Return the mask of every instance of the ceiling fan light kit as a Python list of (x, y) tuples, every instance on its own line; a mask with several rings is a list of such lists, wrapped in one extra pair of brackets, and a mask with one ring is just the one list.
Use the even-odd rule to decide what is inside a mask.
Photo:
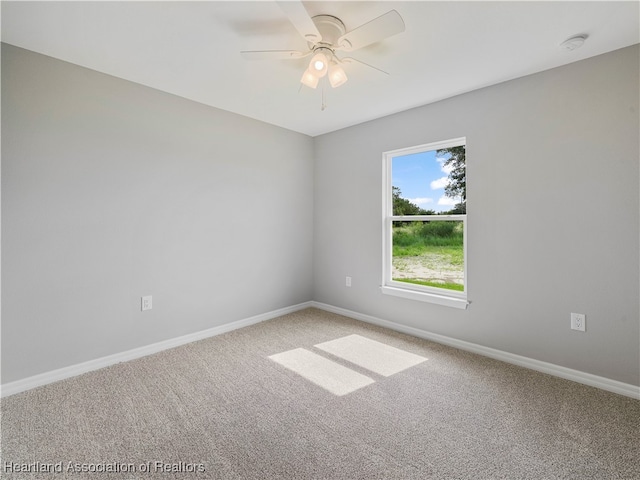
[[(341, 59), (336, 55), (336, 51), (353, 51), (380, 41), (405, 30), (404, 22), (396, 10), (392, 10), (348, 32), (344, 24), (339, 18), (329, 15), (317, 15), (311, 18), (301, 1), (279, 1), (278, 3), (300, 35), (307, 41), (309, 50), (304, 52), (290, 50), (246, 51), (241, 52), (246, 59), (291, 59), (300, 58), (312, 55), (311, 60), (300, 81), (303, 85), (315, 89), (321, 78), (327, 77), (332, 88), (336, 88), (347, 82), (348, 78), (341, 64), (347, 64), (357, 59), (351, 58)], [(371, 66), (364, 62), (358, 62), (364, 65)], [(375, 67), (371, 67), (377, 70), (383, 71)]]
[(348, 78), (343, 68), (337, 64), (334, 53), (331, 49), (324, 47), (317, 47), (314, 51), (315, 54), (311, 60), (307, 69), (303, 74), (301, 79), (301, 83), (315, 90), (321, 78), (328, 74), (329, 81), (332, 88), (337, 88), (346, 82)]

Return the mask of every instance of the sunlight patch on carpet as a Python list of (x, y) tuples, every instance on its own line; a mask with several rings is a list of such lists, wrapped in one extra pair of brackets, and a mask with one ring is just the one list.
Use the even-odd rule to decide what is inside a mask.
[(319, 349), (380, 375), (387, 377), (428, 360), (426, 358), (355, 334), (344, 337), (315, 345)]
[(302, 348), (298, 348), (289, 351), (269, 356), (270, 359), (334, 394), (340, 396), (350, 393), (363, 387), (374, 383), (374, 380), (368, 377)]

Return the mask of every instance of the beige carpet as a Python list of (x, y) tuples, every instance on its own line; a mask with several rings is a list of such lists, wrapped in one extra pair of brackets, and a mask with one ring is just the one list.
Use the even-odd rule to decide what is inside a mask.
[[(309, 309), (236, 331), (2, 399), (2, 455), (0, 474), (1, 478), (172, 479), (275, 479), (640, 479), (640, 401), (542, 374), (314, 309)], [(334, 384), (347, 385), (346, 390), (330, 391)], [(17, 473), (20, 467), (40, 472)]]

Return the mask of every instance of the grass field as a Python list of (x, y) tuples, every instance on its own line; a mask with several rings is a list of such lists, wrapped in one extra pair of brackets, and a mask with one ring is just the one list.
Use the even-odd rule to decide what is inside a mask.
[(462, 222), (446, 221), (433, 221), (429, 222), (414, 222), (408, 223), (396, 222), (393, 229), (393, 246), (392, 259), (394, 280), (413, 284), (430, 286), (459, 291), (464, 290), (464, 268), (463, 227)]

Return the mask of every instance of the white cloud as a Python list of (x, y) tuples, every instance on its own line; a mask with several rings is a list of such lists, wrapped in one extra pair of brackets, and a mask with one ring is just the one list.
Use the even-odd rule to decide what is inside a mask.
[(448, 206), (454, 206), (459, 203), (460, 203), (461, 199), (460, 197), (450, 198), (452, 197), (444, 196), (444, 195), (439, 198), (437, 205)]
[(410, 202), (416, 205), (422, 205), (426, 204), (433, 203), (434, 200), (431, 198), (421, 197), (417, 197), (419, 198), (408, 199)]
[(436, 159), (440, 165), (441, 171), (447, 175), (453, 171), (453, 165), (445, 165), (445, 162), (449, 157), (446, 158), (438, 157)]
[(449, 178), (447, 177), (442, 177), (438, 179), (431, 182), (430, 185), (431, 189), (436, 190), (445, 188), (449, 183)]

